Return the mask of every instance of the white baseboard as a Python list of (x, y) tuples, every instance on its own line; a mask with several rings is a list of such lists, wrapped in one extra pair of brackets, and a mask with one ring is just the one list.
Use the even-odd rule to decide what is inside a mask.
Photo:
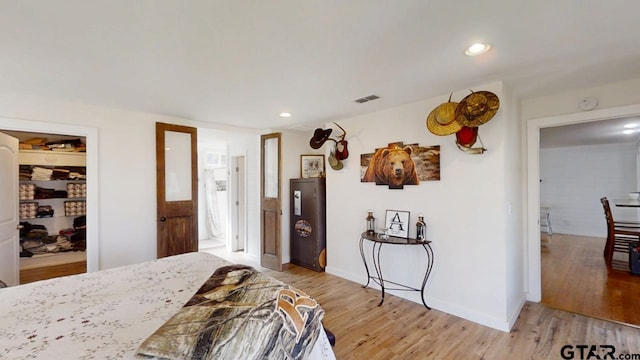
[[(514, 313), (510, 315), (508, 319), (502, 319), (488, 314), (475, 311), (450, 302), (441, 300), (429, 295), (427, 290), (425, 290), (425, 301), (432, 309), (444, 312), (500, 331), (509, 332), (515, 323), (525, 301), (523, 298), (520, 305)], [(326, 272), (363, 285), (366, 283), (366, 275), (362, 274), (355, 274), (331, 267), (327, 265)], [(386, 291), (387, 293), (422, 305), (420, 296), (417, 292), (395, 291)], [(369, 287), (376, 289), (381, 289), (376, 283), (370, 281)]]

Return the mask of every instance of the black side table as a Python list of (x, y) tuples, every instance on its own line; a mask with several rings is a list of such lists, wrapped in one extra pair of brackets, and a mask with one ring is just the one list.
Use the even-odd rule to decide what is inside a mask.
[[(377, 234), (370, 234), (364, 231), (361, 235), (359, 246), (363, 263), (367, 273), (367, 283), (361, 287), (366, 288), (372, 280), (380, 286), (382, 291), (382, 296), (378, 307), (384, 303), (385, 290), (415, 291), (420, 292), (422, 301), (424, 305), (427, 309), (431, 309), (426, 303), (424, 297), (424, 289), (433, 266), (434, 254), (430, 245), (431, 241), (425, 240), (421, 240), (410, 238), (402, 238), (390, 236), (387, 239), (379, 238)], [(427, 258), (427, 264), (424, 277), (420, 288), (416, 288), (388, 280), (384, 280), (380, 263), (380, 253), (381, 249), (384, 244), (397, 245), (417, 245), (422, 247), (425, 251)], [(371, 276), (364, 252), (364, 240), (373, 242), (372, 251), (372, 256), (374, 268), (377, 276)], [(387, 288), (384, 283), (390, 283), (400, 287), (398, 288)]]

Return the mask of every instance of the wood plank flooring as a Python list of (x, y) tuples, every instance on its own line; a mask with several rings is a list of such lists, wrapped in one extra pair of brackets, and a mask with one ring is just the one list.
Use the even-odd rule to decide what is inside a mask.
[(611, 270), (607, 269), (602, 253), (606, 239), (600, 238), (560, 234), (554, 234), (551, 240), (542, 247), (542, 303), (550, 307), (598, 318), (621, 322), (640, 326), (640, 276), (632, 275), (627, 271)]
[(318, 273), (289, 263), (283, 272), (263, 270), (268, 274), (302, 290), (316, 299), (325, 311), (324, 325), (336, 335), (336, 345), (334, 349), (337, 359), (539, 359), (561, 359), (561, 348), (565, 345), (614, 345), (617, 353), (640, 354), (640, 329), (549, 308), (541, 304), (527, 302), (511, 334), (496, 330), (435, 310), (427, 310), (421, 305), (387, 294), (384, 304), (378, 307), (380, 292), (369, 288), (364, 289), (358, 284), (327, 273)]
[[(324, 325), (336, 335), (335, 353), (338, 360), (410, 359), (561, 359), (561, 348), (566, 345), (614, 345), (617, 356), (621, 354), (640, 354), (640, 329), (550, 308), (539, 303), (526, 303), (512, 331), (508, 333), (493, 329), (435, 310), (427, 310), (421, 305), (387, 294), (384, 304), (378, 307), (380, 292), (330, 274), (316, 272), (291, 264), (285, 265), (283, 273), (260, 268), (255, 262), (239, 253), (226, 253), (223, 248), (212, 251), (207, 251), (233, 262), (249, 264), (272, 276), (299, 288), (315, 298), (325, 310)], [(575, 359), (580, 359), (577, 349)]]

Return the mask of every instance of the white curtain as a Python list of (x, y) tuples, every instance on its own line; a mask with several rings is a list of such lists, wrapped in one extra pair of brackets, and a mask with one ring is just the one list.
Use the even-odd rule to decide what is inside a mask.
[(209, 238), (223, 237), (224, 234), (219, 213), (217, 187), (213, 168), (204, 168), (205, 190), (206, 195), (205, 199), (206, 205), (206, 224), (207, 234)]

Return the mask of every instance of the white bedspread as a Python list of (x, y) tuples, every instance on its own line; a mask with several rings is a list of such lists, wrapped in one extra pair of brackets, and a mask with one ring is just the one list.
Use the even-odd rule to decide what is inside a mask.
[[(189, 253), (138, 264), (79, 275), (57, 278), (4, 289), (0, 289), (0, 359), (137, 359), (136, 350), (141, 343), (184, 305), (216, 268), (229, 263), (215, 256), (204, 253)], [(312, 359), (335, 359), (327, 338), (322, 333), (313, 349)]]

